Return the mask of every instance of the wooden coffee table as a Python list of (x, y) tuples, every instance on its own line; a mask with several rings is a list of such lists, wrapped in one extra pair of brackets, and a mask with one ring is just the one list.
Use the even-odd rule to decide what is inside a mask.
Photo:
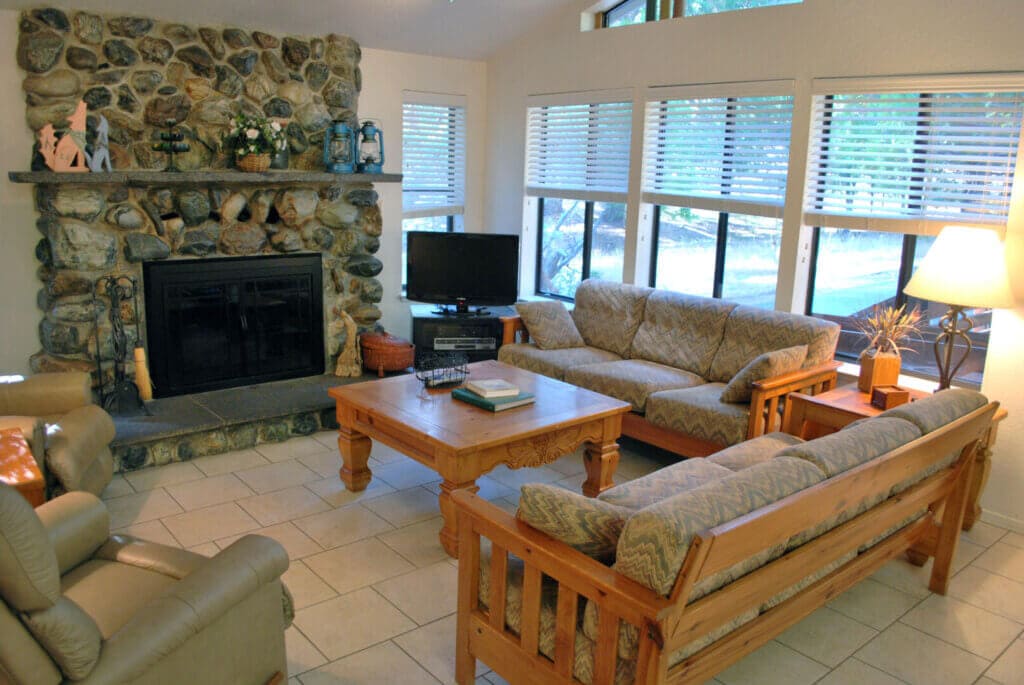
[(622, 416), (630, 410), (630, 404), (493, 360), (470, 364), (470, 379), (502, 378), (537, 396), (534, 404), (495, 413), (452, 399), (450, 389), (428, 390), (413, 374), (331, 388), (328, 393), (335, 399), (339, 431), (338, 446), (344, 463), (339, 474), (349, 491), (364, 491), (373, 476), (367, 465), (373, 439), (388, 445), (437, 472), (443, 479), (438, 503), (444, 522), (439, 541), (450, 556), (457, 557), (457, 521), (450, 495), (455, 489), (478, 490), (475, 480), (502, 463), (511, 468), (534, 467), (547, 464), (585, 444), (584, 462), (587, 474), (582, 493), (592, 497), (613, 485), (612, 476), (619, 460), (618, 439), (621, 432)]

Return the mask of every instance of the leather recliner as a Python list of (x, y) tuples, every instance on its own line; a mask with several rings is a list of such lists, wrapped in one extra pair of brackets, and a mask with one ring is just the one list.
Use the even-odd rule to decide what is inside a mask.
[(48, 490), (57, 493), (82, 490), (99, 495), (112, 479), (113, 459), (109, 446), (115, 435), (115, 427), (108, 413), (93, 403), (90, 374), (83, 372), (40, 373), (19, 382), (0, 384), (0, 428), (20, 427), (46, 477)]
[(288, 566), (288, 556), (277, 542), (258, 535), (244, 536), (212, 558), (175, 548), (109, 533), (109, 515), (103, 503), (90, 493), (68, 493), (33, 509), (15, 488), (0, 485), (0, 683), (24, 685), (143, 683), (254, 684), (287, 679), (284, 632), (293, 617), (291, 598), (279, 578)]

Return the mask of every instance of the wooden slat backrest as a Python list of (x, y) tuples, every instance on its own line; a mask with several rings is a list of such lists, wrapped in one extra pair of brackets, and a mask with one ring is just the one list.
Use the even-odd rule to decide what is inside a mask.
[(691, 586), (764, 550), (787, 541), (795, 535), (812, 528), (828, 517), (851, 510), (867, 498), (889, 493), (893, 486), (920, 472), (949, 454), (977, 442), (986, 433), (999, 403), (991, 403), (893, 451), (816, 485), (716, 527), (694, 538), (694, 543), (702, 543), (688, 552), (688, 557), (699, 555), (706, 556), (700, 565), (684, 563), (676, 582), (676, 587)]

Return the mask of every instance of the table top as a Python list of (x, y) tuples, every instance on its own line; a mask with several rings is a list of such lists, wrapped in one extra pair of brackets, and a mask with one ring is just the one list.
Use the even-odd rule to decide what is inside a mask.
[(628, 403), (497, 361), (483, 361), (468, 365), (471, 379), (501, 378), (517, 385), (521, 391), (535, 394), (536, 402), (501, 412), (491, 412), (451, 398), (451, 389), (426, 389), (421, 381), (411, 374), (330, 388), (328, 392), (338, 403), (364, 411), (373, 416), (393, 419), (418, 436), (457, 449), (480, 449), (607, 417), (624, 414), (631, 410)]
[(13, 486), (42, 481), (42, 475), (21, 430), (17, 428), (0, 430), (0, 481), (4, 482)]
[[(867, 417), (878, 415), (884, 411), (872, 405), (870, 401), (872, 395), (860, 391), (855, 384), (841, 386), (812, 396), (801, 395), (801, 398), (806, 401), (841, 409)], [(908, 389), (911, 402), (930, 396), (932, 394), (923, 391)]]

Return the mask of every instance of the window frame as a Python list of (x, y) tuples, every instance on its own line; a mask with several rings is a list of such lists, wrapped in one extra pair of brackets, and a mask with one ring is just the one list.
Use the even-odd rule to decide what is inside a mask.
[[(543, 228), (544, 218), (544, 199), (561, 200), (570, 200), (584, 203), (584, 223), (583, 244), (581, 248), (582, 261), (580, 283), (591, 276), (592, 255), (594, 240), (595, 205), (601, 200), (585, 200), (574, 198), (564, 198), (553, 195), (536, 197), (537, 203), (537, 238), (535, 262), (534, 295), (570, 302), (574, 302), (574, 298), (556, 293), (549, 292), (541, 289), (544, 232)], [(613, 204), (628, 204), (622, 201)]]
[(645, 10), (644, 21), (618, 26), (614, 26), (610, 25), (610, 17), (617, 11), (621, 9), (626, 5), (637, 0), (622, 0), (601, 13), (601, 28), (618, 28), (629, 25), (639, 25), (645, 23), (654, 22), (659, 20), (659, 14), (660, 0), (641, 0), (645, 5)]

